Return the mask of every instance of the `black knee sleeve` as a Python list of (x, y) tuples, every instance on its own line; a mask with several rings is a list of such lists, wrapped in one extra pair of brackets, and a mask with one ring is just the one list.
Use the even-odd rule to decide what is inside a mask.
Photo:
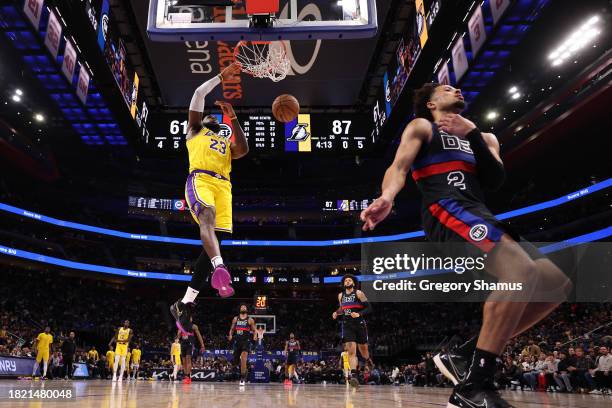
[(207, 277), (212, 270), (212, 265), (210, 259), (204, 250), (203, 250), (201, 254), (197, 260), (194, 266), (194, 273), (191, 280), (189, 286), (194, 289), (200, 291), (204, 285)]

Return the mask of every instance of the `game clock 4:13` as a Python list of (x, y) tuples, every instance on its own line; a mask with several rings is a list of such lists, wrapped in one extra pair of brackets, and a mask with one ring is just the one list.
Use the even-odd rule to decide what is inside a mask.
[(313, 151), (350, 151), (357, 152), (365, 150), (368, 146), (370, 138), (371, 126), (365, 118), (361, 117), (364, 115), (346, 114), (333, 115), (327, 114), (312, 114), (310, 117), (312, 127), (311, 132)]

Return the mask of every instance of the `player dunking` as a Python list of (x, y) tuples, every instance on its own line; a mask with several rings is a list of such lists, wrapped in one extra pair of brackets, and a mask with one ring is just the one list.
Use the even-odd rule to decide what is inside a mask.
[(292, 384), (292, 376), (299, 382), (299, 378), (297, 374), (296, 365), (298, 360), (298, 356), (301, 349), (300, 342), (295, 337), (294, 333), (290, 333), (289, 339), (285, 343), (285, 347), (284, 352), (287, 357), (285, 369), (285, 385)]
[(185, 196), (192, 215), (199, 226), (201, 239), (204, 249), (195, 264), (194, 274), (183, 298), (172, 305), (170, 309), (177, 323), (178, 329), (187, 334), (191, 333), (189, 326), (190, 308), (203, 285), (211, 264), (213, 269), (211, 284), (223, 298), (232, 296), (234, 291), (231, 285), (231, 276), (222, 259), (218, 240), (215, 231), (232, 233), (232, 203), (230, 173), (232, 160), (242, 158), (249, 152), (248, 144), (232, 106), (226, 102), (215, 102), (231, 122), (235, 138), (230, 142), (230, 135), (221, 131), (221, 126), (216, 116), (212, 115), (203, 116), (205, 97), (215, 87), (223, 81), (238, 73), (240, 69), (235, 63), (226, 68), (218, 75), (203, 84), (195, 90), (189, 108), (188, 133), (186, 137), (190, 168), (185, 188)]
[[(129, 344), (133, 336), (133, 331), (129, 327), (130, 321), (125, 319), (123, 326), (118, 328), (115, 334), (109, 343), (109, 348), (112, 348), (113, 343), (116, 343), (114, 355), (113, 374), (112, 381), (116, 382), (117, 380), (122, 381), (124, 372), (126, 368), (126, 360)], [(119, 377), (117, 377), (117, 371), (119, 362), (121, 362), (121, 368)]]
[(534, 303), (508, 301), (506, 292), (493, 292), (484, 304), (483, 322), (479, 336), (466, 344), (455, 354), (437, 355), (437, 365), (456, 385), (447, 407), (470, 408), (474, 407), (505, 408), (512, 407), (494, 390), (493, 381), (497, 358), (510, 338), (520, 334), (545, 317), (560, 304), (572, 284), (560, 270), (533, 247), (522, 248), (517, 242), (521, 237), (511, 235), (510, 230), (493, 216), (484, 203), (483, 188), (495, 189), (501, 186), (505, 177), (504, 167), (499, 154), (499, 143), (493, 134), (481, 132), (475, 124), (460, 115), (466, 105), (460, 90), (447, 85), (426, 84), (416, 92), (414, 101), (416, 118), (405, 127), (393, 164), (386, 171), (382, 185), (382, 195), (360, 214), (366, 230), (370, 230), (387, 217), (392, 208), (394, 198), (404, 186), (407, 174), (412, 168), (412, 175), (423, 197), (423, 226), (428, 240), (435, 242), (467, 242), (477, 255), (487, 254), (485, 265), (487, 271), (502, 282), (523, 282), (523, 287), (558, 294), (553, 301)]
[(251, 339), (255, 341), (256, 340), (256, 329), (254, 320), (248, 316), (248, 305), (242, 304), (239, 310), (239, 315), (233, 318), (228, 337), (229, 342), (234, 341), (234, 365), (239, 361), (240, 363), (240, 386), (245, 386), (247, 375), (247, 360), (250, 349)]
[[(332, 319), (342, 318), (341, 324), (342, 330), (342, 341), (349, 356), (350, 370), (357, 370), (358, 366), (357, 348), (368, 365), (371, 361), (369, 356), (367, 326), (364, 316), (371, 312), (371, 306), (364, 293), (355, 287), (357, 280), (355, 276), (348, 274), (342, 277), (341, 283), (343, 291), (337, 295), (340, 307), (332, 314)], [(353, 386), (357, 386), (358, 382), (356, 378), (351, 378), (349, 383)]]
[(184, 334), (179, 330), (177, 334), (180, 340), (180, 353), (183, 360), (183, 366), (184, 376), (183, 383), (187, 384), (191, 384), (192, 359), (195, 347), (194, 343), (196, 337), (200, 346), (200, 353), (203, 353), (205, 349), (204, 342), (200, 332), (198, 326), (193, 323), (192, 318), (190, 321), (193, 333), (194, 334)]

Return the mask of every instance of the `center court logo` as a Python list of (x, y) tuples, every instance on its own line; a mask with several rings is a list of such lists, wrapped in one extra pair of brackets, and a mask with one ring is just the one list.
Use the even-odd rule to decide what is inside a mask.
[(486, 237), (488, 233), (488, 229), (486, 225), (482, 224), (477, 224), (470, 228), (469, 235), (472, 240), (477, 242), (481, 241), (486, 238)]

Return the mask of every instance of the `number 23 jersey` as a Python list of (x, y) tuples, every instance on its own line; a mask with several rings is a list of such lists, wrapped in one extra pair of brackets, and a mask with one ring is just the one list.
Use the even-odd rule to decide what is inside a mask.
[(231, 139), (220, 136), (204, 126), (200, 131), (188, 138), (186, 142), (188, 153), (190, 166), (189, 171), (190, 173), (196, 170), (207, 170), (218, 174), (224, 177), (228, 180), (230, 179), (231, 165)]

